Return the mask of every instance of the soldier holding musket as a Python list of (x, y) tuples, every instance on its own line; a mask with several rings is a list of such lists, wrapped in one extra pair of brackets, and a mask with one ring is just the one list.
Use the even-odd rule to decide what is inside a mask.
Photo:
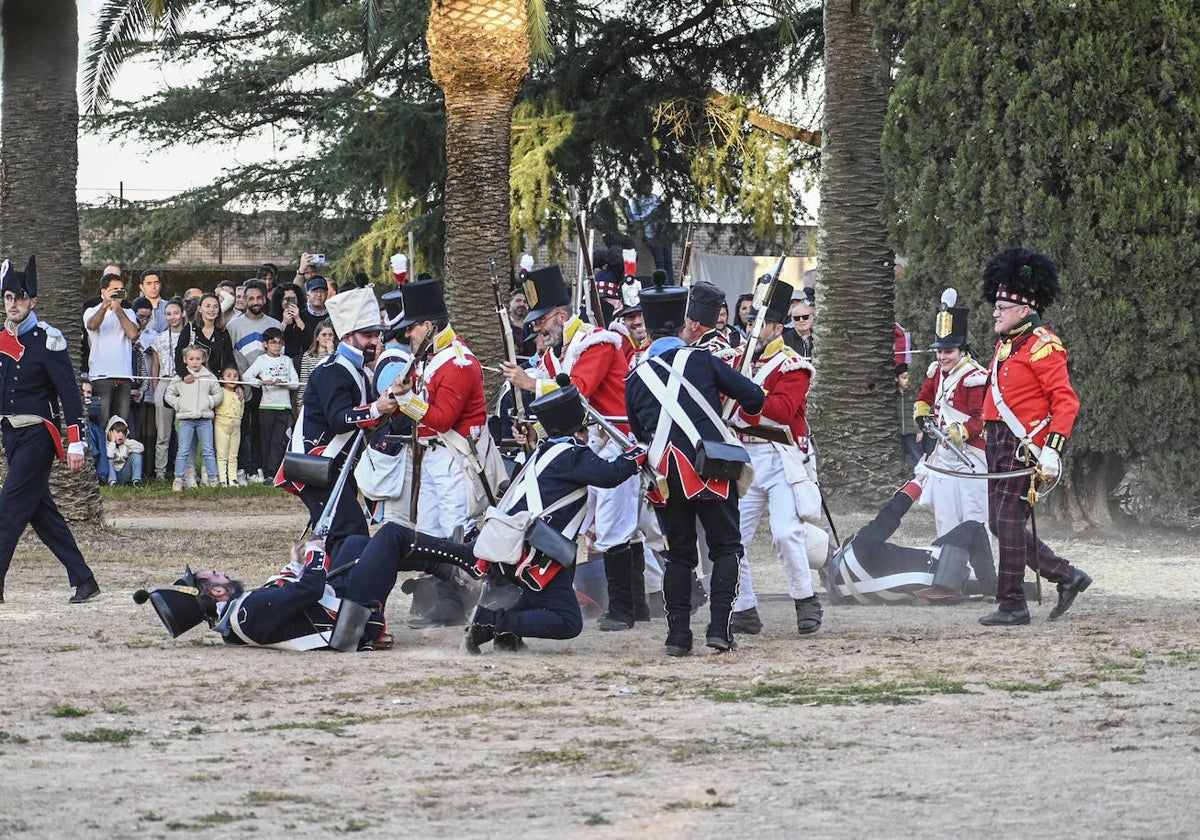
[(1058, 265), (1046, 255), (1023, 248), (1008, 248), (995, 255), (984, 270), (982, 298), (994, 305), (993, 316), (998, 338), (982, 414), (986, 427), (988, 468), (1002, 475), (1035, 465), (1037, 475), (994, 478), (989, 481), (989, 523), (999, 542), (998, 609), (979, 620), (987, 626), (1023, 625), (1031, 622), (1023, 585), (1025, 565), (1058, 585), (1058, 602), (1049, 615), (1052, 620), (1067, 612), (1078, 595), (1089, 587), (1093, 579), (1056, 554), (1027, 528), (1036, 500), (1036, 480), (1057, 481), (1061, 471), (1061, 455), (1079, 410), (1079, 400), (1071, 384), (1067, 368), (1067, 355), (1060, 338), (1042, 325), (1041, 314), (1059, 295)]
[[(692, 575), (697, 563), (697, 521), (703, 524), (712, 564), (710, 599), (711, 619), (704, 637), (707, 645), (721, 652), (735, 647), (729, 625), (732, 602), (736, 592), (739, 558), (743, 550), (738, 520), (738, 489), (733, 473), (742, 469), (733, 459), (746, 456), (739, 446), (727, 443), (731, 436), (718, 415), (723, 395), (738, 400), (750, 413), (761, 410), (764, 397), (762, 389), (701, 348), (687, 347), (682, 337), (688, 293), (683, 287), (668, 286), (641, 291), (643, 313), (648, 332), (655, 339), (644, 360), (627, 378), (626, 409), (636, 440), (649, 442), (649, 463), (668, 479), (669, 495), (657, 510), (667, 542), (663, 590), (669, 627), (664, 648), (669, 656), (687, 656), (692, 652), (693, 640), (690, 624)], [(729, 458), (697, 460), (698, 450), (712, 454), (711, 444), (717, 444)]]
[[(504, 376), (512, 385), (543, 396), (560, 387), (556, 377), (563, 372), (593, 408), (606, 417), (625, 415), (625, 375), (628, 370), (622, 348), (622, 335), (588, 324), (569, 311), (570, 299), (558, 265), (531, 272), (524, 282), (531, 309), (526, 318), (543, 336), (548, 346), (538, 359), (535, 377), (510, 362), (503, 363)], [(615, 631), (631, 629), (635, 621), (634, 606), (645, 599), (637, 593), (644, 593), (644, 556), (631, 545), (637, 528), (640, 481), (633, 476), (614, 488), (593, 488), (595, 549), (603, 553), (609, 598), (608, 613), (599, 620), (600, 630)], [(602, 459), (620, 456), (621, 450), (605, 433), (592, 429), (588, 444)], [(628, 424), (616, 424), (622, 433), (628, 433)]]
[(813, 365), (784, 342), (783, 331), (791, 301), (792, 287), (780, 281), (766, 304), (762, 327), (754, 346), (746, 345), (745, 352), (752, 354), (750, 377), (767, 395), (760, 411), (740, 406), (732, 418), (754, 467), (754, 480), (740, 503), (740, 527), (744, 549), (739, 563), (740, 579), (732, 625), (735, 632), (758, 633), (761, 629), (747, 551), (763, 512), (769, 513), (773, 546), (783, 568), (789, 595), (793, 600), (799, 635), (815, 634), (822, 624), (822, 609), (813, 589), (809, 552), (811, 543), (816, 568), (824, 563), (828, 540), (817, 524), (821, 514), (820, 492), (816, 484), (816, 472), (805, 413), (809, 386), (814, 373)]

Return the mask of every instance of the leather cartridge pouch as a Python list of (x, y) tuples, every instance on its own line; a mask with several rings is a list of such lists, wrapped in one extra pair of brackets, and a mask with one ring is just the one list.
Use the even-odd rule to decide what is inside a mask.
[(957, 592), (962, 590), (964, 583), (968, 577), (969, 555), (968, 551), (959, 546), (947, 543), (942, 545), (932, 581), (933, 585), (940, 588)]
[(334, 480), (334, 460), (323, 456), (294, 452), (288, 452), (284, 454), (283, 465), (283, 475), (286, 480), (299, 484), (317, 488), (330, 486)]
[(333, 649), (342, 652), (356, 652), (358, 648), (372, 610), (368, 607), (343, 598), (338, 613), (336, 621), (330, 635), (329, 646)]
[(564, 567), (568, 567), (574, 564), (576, 558), (577, 546), (575, 541), (569, 539), (552, 526), (540, 519), (534, 519), (529, 525), (526, 532), (526, 540), (532, 548), (540, 552), (546, 557), (554, 560)]
[(726, 479), (736, 481), (740, 478), (744, 469), (751, 463), (749, 454), (742, 446), (718, 441), (702, 440), (697, 443), (694, 466), (700, 478), (707, 480), (712, 479)]

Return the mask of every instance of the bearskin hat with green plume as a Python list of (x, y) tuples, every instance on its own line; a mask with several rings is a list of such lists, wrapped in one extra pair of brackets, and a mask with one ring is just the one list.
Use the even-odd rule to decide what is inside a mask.
[(983, 272), (982, 299), (989, 304), (1005, 301), (1029, 306), (1040, 314), (1054, 302), (1060, 291), (1058, 275), (1059, 267), (1052, 259), (1044, 254), (1021, 247), (1013, 247), (1001, 251), (993, 256)]

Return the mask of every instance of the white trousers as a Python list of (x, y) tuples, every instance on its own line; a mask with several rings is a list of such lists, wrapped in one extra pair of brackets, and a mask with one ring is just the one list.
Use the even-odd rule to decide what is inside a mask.
[(764, 511), (768, 511), (773, 546), (784, 572), (788, 594), (793, 599), (807, 598), (814, 594), (806, 550), (805, 524), (798, 515), (796, 497), (792, 486), (787, 480), (779, 452), (769, 443), (752, 443), (744, 445), (750, 455), (755, 472), (754, 482), (740, 502), (740, 526), (744, 552), (739, 562), (738, 595), (733, 604), (735, 612), (756, 607), (757, 598), (754, 592), (749, 562), (749, 545)]
[[(920, 501), (921, 505), (932, 504), (937, 536), (943, 536), (962, 522), (974, 520), (988, 525), (988, 480), (957, 478), (929, 471)], [(942, 469), (965, 471), (967, 467), (945, 447), (939, 445), (931, 457), (932, 463)], [(986, 456), (983, 450), (970, 446), (961, 447), (975, 465), (975, 472), (987, 472)]]
[[(632, 541), (638, 529), (641, 482), (640, 475), (636, 473), (628, 479), (614, 488), (589, 487), (588, 503), (592, 514), (592, 524), (595, 537), (593, 544), (596, 551), (603, 552)], [(589, 439), (589, 447), (600, 457), (611, 460), (621, 454), (621, 448), (605, 436), (593, 431)]]
[(469, 484), (463, 470), (448, 448), (444, 446), (427, 446), (423, 455), (419, 500), (417, 530), (432, 536), (445, 538), (450, 537), (457, 526), (468, 527), (468, 500)]

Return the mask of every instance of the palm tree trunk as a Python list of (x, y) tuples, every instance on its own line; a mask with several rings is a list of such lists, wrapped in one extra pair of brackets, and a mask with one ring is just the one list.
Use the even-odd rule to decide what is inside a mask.
[[(77, 7), (74, 0), (4, 0), (0, 14), (0, 36), (3, 40), (3, 112), (0, 130), (0, 238), (5, 254), (21, 268), (30, 254), (36, 254), (38, 270), (38, 315), (63, 332), (78, 364), (82, 318), (81, 262), (76, 187), (78, 163), (78, 110), (76, 88), (78, 41)], [(94, 473), (90, 468), (75, 474), (57, 467), (51, 477), (54, 496), (67, 521), (100, 523), (100, 497)]]
[(820, 444), (822, 481), (828, 491), (873, 504), (884, 500), (895, 488), (898, 443), (893, 359), (894, 291), (893, 258), (879, 207), (885, 193), (880, 149), (887, 99), (880, 81), (887, 78), (886, 64), (872, 44), (872, 20), (857, 0), (826, 0), (824, 8), (826, 51), (826, 102), (822, 137), (821, 200), (818, 246), (820, 271), (816, 325), (816, 368), (811, 417)]
[(488, 274), (488, 259), (495, 259), (499, 271), (507, 273), (511, 264), (509, 222), (512, 106), (522, 80), (529, 72), (530, 50), (526, 24), (526, 0), (432, 0), (427, 36), (432, 76), (444, 93), (447, 117), (446, 152), (444, 280), (450, 311), (458, 329), (486, 366), (496, 365), (502, 350)]

